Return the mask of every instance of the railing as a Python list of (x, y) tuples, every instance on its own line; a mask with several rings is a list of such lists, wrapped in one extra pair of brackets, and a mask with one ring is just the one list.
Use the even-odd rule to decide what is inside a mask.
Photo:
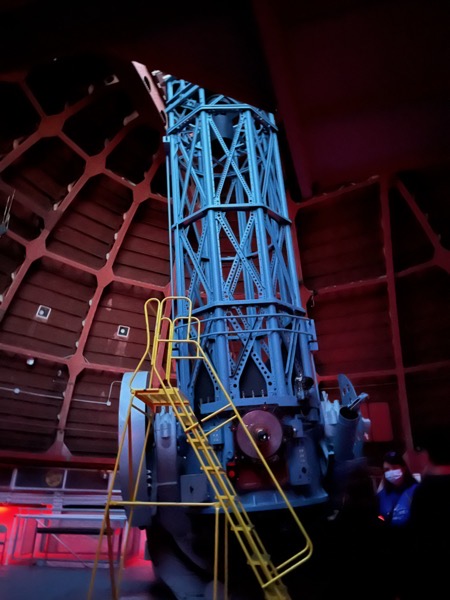
[[(17, 562), (77, 562), (86, 567), (93, 567), (96, 554), (96, 546), (98, 538), (102, 531), (103, 512), (95, 514), (89, 512), (81, 514), (63, 513), (17, 514), (11, 536), (7, 561), (12, 563)], [(111, 517), (111, 528), (109, 532), (114, 540), (112, 548), (114, 562), (120, 560), (122, 549), (123, 538), (128, 528), (128, 521), (123, 511), (117, 511)], [(90, 552), (89, 545), (84, 541), (79, 549), (79, 543), (75, 541), (80, 536), (88, 536), (93, 538)], [(105, 559), (109, 560), (109, 548), (104, 551)]]
[[(114, 483), (126, 437), (132, 441), (130, 416), (133, 409), (142, 410), (134, 404), (134, 398), (138, 399), (151, 409), (151, 414), (159, 410), (161, 406), (170, 406), (181, 425), (192, 448), (214, 492), (216, 501), (208, 504), (215, 507), (217, 519), (220, 509), (224, 513), (231, 529), (237, 537), (248, 562), (265, 594), (267, 599), (289, 600), (290, 596), (280, 579), (308, 560), (312, 554), (312, 543), (296, 513), (248, 429), (200, 344), (201, 322), (192, 315), (190, 298), (169, 296), (161, 300), (151, 298), (145, 304), (145, 318), (147, 330), (147, 347), (130, 381), (130, 401), (112, 479)], [(299, 532), (299, 537), (305, 541), (305, 546), (278, 566), (273, 565), (232, 484), (208, 441), (209, 432), (204, 433), (202, 423), (225, 411), (229, 413), (219, 427), (215, 427), (213, 431), (233, 421), (240, 423), (261, 463), (264, 467)], [(225, 398), (222, 408), (198, 421), (189, 402), (178, 389), (171, 384), (174, 362), (183, 360), (202, 360)], [(138, 486), (145, 460), (146, 446), (152, 423), (150, 418), (134, 485), (130, 485), (130, 500), (125, 502), (108, 499), (99, 544), (100, 548), (102, 535), (110, 530), (110, 507), (126, 506), (130, 509), (129, 518), (131, 523), (134, 507), (143, 506), (173, 505), (173, 503), (136, 501)], [(172, 320), (168, 315), (172, 301), (186, 302), (187, 314)], [(133, 389), (133, 382), (137, 374), (143, 370), (148, 370), (150, 386), (145, 389)], [(117, 599), (120, 582), (116, 582), (111, 563), (111, 575), (113, 598)], [(156, 318), (152, 344), (149, 309), (154, 303), (157, 309), (151, 311)], [(214, 599), (217, 591), (217, 561), (215, 558), (214, 589)], [(215, 536), (215, 549), (218, 550), (218, 525), (216, 520)], [(90, 595), (92, 591), (95, 573), (95, 566), (91, 582)], [(194, 506), (194, 504), (180, 502), (179, 506)], [(149, 362), (149, 369), (143, 369), (146, 358)], [(206, 506), (206, 503), (195, 503), (195, 506)], [(181, 331), (187, 332), (185, 337), (180, 336)], [(119, 567), (123, 568), (123, 556)]]

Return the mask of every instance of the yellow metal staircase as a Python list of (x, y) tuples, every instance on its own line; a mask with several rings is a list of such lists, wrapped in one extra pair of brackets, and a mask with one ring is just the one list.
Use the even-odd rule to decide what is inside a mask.
[[(126, 425), (122, 434), (116, 466), (112, 478), (114, 482), (125, 437), (130, 435), (130, 416), (132, 408), (137, 408), (135, 398), (149, 408), (152, 416), (165, 407), (170, 407), (182, 428), (214, 493), (216, 512), (223, 511), (230, 530), (234, 533), (256, 578), (264, 593), (266, 600), (290, 600), (290, 596), (281, 578), (307, 560), (312, 555), (312, 543), (297, 515), (245, 425), (238, 411), (220, 381), (212, 365), (200, 346), (199, 339), (201, 323), (191, 315), (189, 298), (168, 297), (163, 300), (149, 299), (145, 305), (145, 315), (147, 327), (147, 349), (130, 381), (130, 404)], [(225, 471), (208, 439), (211, 434), (233, 421), (241, 423), (261, 462), (265, 467), (293, 520), (305, 545), (301, 550), (278, 566), (274, 565)], [(178, 360), (203, 360), (227, 400), (222, 407), (199, 421), (190, 404), (178, 388), (170, 383), (173, 363)], [(165, 504), (156, 502), (136, 502), (138, 473), (131, 501), (123, 502), (112, 501), (110, 495), (107, 502), (103, 528), (108, 531), (110, 507), (121, 505), (135, 506)], [(150, 361), (149, 377), (150, 387), (143, 389), (132, 388), (134, 379), (147, 357)], [(168, 307), (166, 303), (180, 300), (186, 303), (188, 315), (173, 321), (167, 315)], [(218, 426), (205, 432), (202, 425), (222, 413), (226, 413), (226, 419)], [(149, 308), (156, 304), (156, 310), (152, 311), (156, 319), (152, 345), (149, 324)], [(187, 334), (186, 339), (174, 338), (175, 327), (181, 323)], [(115, 578), (111, 573), (114, 600), (117, 589)], [(145, 447), (142, 452), (139, 469), (141, 471), (144, 461)], [(91, 584), (91, 593), (95, 572), (94, 568)], [(217, 586), (215, 581), (214, 590), (216, 595)], [(146, 432), (149, 436), (150, 423)], [(189, 350), (183, 353), (182, 348)]]

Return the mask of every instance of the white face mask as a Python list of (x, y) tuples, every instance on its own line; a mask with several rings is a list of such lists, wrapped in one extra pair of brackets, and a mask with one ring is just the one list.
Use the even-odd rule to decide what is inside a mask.
[(384, 478), (385, 476), (386, 480), (395, 485), (400, 483), (403, 477), (403, 473), (401, 469), (392, 469), (390, 470), (389, 470), (384, 473)]

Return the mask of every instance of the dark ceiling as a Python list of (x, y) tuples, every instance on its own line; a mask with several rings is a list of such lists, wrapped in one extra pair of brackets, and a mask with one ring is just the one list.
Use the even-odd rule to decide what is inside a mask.
[(320, 384), (335, 395), (337, 373), (344, 372), (371, 395), (366, 409), (373, 422), (372, 446), (403, 442), (410, 448), (419, 429), (443, 423), (450, 427), (449, 383), (450, 363), (450, 80), (447, 73), (450, 60), (450, 4), (441, 1), (315, 2), (307, 4), (265, 0), (218, 3), (202, 1), (181, 6), (132, 0), (67, 3), (26, 0), (0, 3), (0, 216), (13, 195), (9, 225), (0, 242), (0, 460), (7, 462), (34, 461), (90, 466), (111, 466), (117, 450), (117, 407), (121, 374), (135, 368), (146, 346), (143, 305), (149, 296), (163, 297), (170, 290), (163, 124), (158, 89), (153, 84), (150, 95), (142, 80), (157, 69), (274, 112), (278, 121), (290, 210), (297, 235), (304, 303), (316, 322), (319, 344), (316, 360)]

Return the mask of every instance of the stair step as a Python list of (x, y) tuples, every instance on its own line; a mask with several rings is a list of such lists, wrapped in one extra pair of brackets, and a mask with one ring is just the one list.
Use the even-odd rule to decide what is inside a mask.
[(139, 399), (152, 405), (168, 405), (183, 406), (189, 405), (189, 401), (187, 399), (181, 398), (176, 388), (168, 388), (167, 390), (161, 389), (153, 389), (140, 390), (132, 390), (132, 394)]
[(209, 465), (205, 465), (203, 468), (204, 471), (213, 472), (219, 474), (217, 475), (223, 474), (225, 473), (224, 469), (220, 466)]
[[(248, 559), (249, 564), (270, 566), (270, 556), (266, 554), (262, 554), (259, 556), (254, 555)], [(272, 569), (270, 569), (274, 572), (276, 570)]]

